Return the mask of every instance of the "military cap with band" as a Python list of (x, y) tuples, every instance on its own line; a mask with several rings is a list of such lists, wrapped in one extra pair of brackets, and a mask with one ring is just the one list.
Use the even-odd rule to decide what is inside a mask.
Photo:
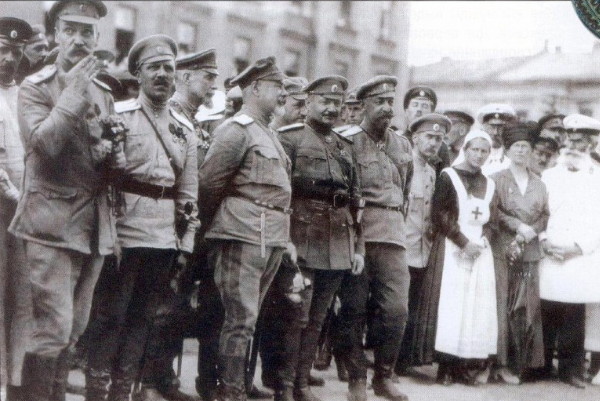
[(39, 24), (35, 24), (31, 26), (32, 30), (32, 35), (29, 40), (28, 39), (27, 45), (31, 45), (36, 43), (41, 42), (47, 41), (45, 34), (45, 30), (43, 25)]
[(571, 114), (564, 118), (563, 123), (564, 123), (564, 127), (568, 133), (578, 133), (590, 135), (596, 135), (600, 133), (600, 121), (597, 120), (591, 117), (580, 114)]
[(393, 76), (380, 75), (374, 77), (370, 79), (366, 82), (360, 85), (357, 89), (356, 96), (358, 100), (362, 100), (369, 97), (380, 96), (395, 97), (395, 91), (397, 83), (397, 78)]
[(507, 104), (499, 103), (492, 103), (484, 106), (479, 109), (477, 113), (477, 120), (481, 123), (500, 124), (504, 124), (514, 118), (516, 115), (515, 111), (513, 107)]
[(434, 132), (438, 133), (445, 134), (451, 129), (452, 123), (450, 119), (446, 116), (442, 114), (436, 113), (428, 113), (418, 118), (411, 123), (409, 127), (409, 131), (413, 134), (416, 134), (422, 132)]
[(347, 90), (346, 95), (344, 103), (348, 105), (359, 104), (361, 103), (361, 101), (357, 99), (356, 92), (357, 94), (357, 88), (353, 88), (355, 89)]
[(304, 100), (307, 98), (307, 94), (302, 89), (308, 84), (308, 80), (303, 77), (288, 77), (283, 80), (283, 84), (284, 88), (287, 93), (287, 95), (297, 100)]
[(553, 114), (548, 114), (539, 119), (538, 122), (540, 129), (564, 128), (563, 119), (567, 116), (559, 113), (551, 113)]
[(426, 86), (417, 86), (408, 90), (405, 95), (404, 98), (403, 106), (406, 111), (412, 98), (424, 98), (430, 100), (433, 104), (433, 109), (435, 109), (437, 105), (437, 96), (434, 90)]
[(227, 98), (232, 100), (241, 99), (243, 98), (243, 94), (241, 88), (238, 86), (234, 86), (234, 87), (228, 90), (226, 94), (226, 96)]
[(143, 63), (146, 63), (171, 60), (175, 61), (177, 54), (177, 46), (174, 40), (168, 36), (163, 34), (159, 34), (149, 36), (140, 40), (134, 44), (129, 52), (128, 59), (128, 69), (131, 74), (135, 75)]
[(176, 66), (177, 70), (201, 70), (214, 75), (219, 75), (216, 59), (216, 49), (209, 49), (201, 52), (186, 55), (179, 57), (176, 61)]
[(309, 95), (320, 95), (320, 96), (338, 99), (341, 97), (343, 98), (348, 87), (348, 81), (343, 76), (335, 75), (317, 78), (304, 87), (304, 91)]
[(33, 31), (31, 27), (26, 21), (12, 17), (0, 17), (0, 39), (14, 46), (24, 46), (30, 39), (33, 34)]
[(104, 17), (107, 13), (107, 9), (103, 2), (99, 0), (62, 0), (54, 2), (48, 13), (50, 21), (55, 24), (57, 18), (64, 21), (74, 22), (86, 24), (97, 24), (100, 18)]
[(474, 119), (471, 115), (464, 111), (460, 110), (449, 109), (444, 111), (443, 114), (450, 118), (455, 117), (461, 120), (462, 120), (469, 125), (473, 125), (474, 123)]
[(233, 86), (239, 86), (243, 89), (249, 86), (253, 82), (261, 80), (281, 82), (285, 79), (285, 75), (280, 71), (276, 65), (276, 60), (273, 56), (257, 60), (254, 64), (249, 66), (243, 71), (231, 80), (230, 83)]

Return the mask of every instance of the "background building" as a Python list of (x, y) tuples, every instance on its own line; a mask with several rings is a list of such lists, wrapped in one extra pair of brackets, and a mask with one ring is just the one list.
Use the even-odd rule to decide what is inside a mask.
[[(408, 15), (410, 6), (407, 2), (385, 1), (364, 2), (348, 1), (107, 1), (108, 15), (101, 23), (99, 47), (116, 53), (118, 64), (122, 62), (132, 44), (139, 39), (150, 34), (163, 33), (175, 38), (183, 52), (192, 52), (210, 48), (217, 48), (221, 80), (234, 75), (258, 58), (275, 54), (279, 65), (287, 75), (298, 75), (313, 79), (318, 75), (339, 74), (347, 77), (352, 87), (377, 74), (391, 74), (401, 78), (399, 93), (403, 93), (407, 84)], [(4, 15), (12, 15), (26, 19), (29, 23), (39, 23), (45, 20), (45, 13), (50, 7), (53, 1), (25, 2), (1, 1), (0, 5)]]
[(537, 120), (549, 112), (578, 113), (600, 118), (600, 42), (597, 42), (589, 54), (562, 54), (560, 47), (550, 51), (546, 48), (536, 54), (529, 56), (470, 61), (453, 60), (446, 57), (439, 62), (410, 69), (410, 85), (424, 84), (436, 89), (439, 101), (439, 109), (459, 108), (474, 113), (484, 104), (495, 102), (509, 103), (514, 106), (520, 118)]

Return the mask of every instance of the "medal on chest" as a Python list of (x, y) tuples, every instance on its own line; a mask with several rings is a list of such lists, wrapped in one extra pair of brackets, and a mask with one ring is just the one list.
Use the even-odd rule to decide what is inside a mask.
[(182, 147), (186, 142), (186, 138), (182, 127), (176, 127), (173, 123), (169, 123), (169, 130), (172, 136), (172, 141), (175, 143), (179, 143)]

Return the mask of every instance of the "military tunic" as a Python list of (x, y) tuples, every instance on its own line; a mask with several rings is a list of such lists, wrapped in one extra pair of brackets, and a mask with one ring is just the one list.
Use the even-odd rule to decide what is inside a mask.
[(363, 198), (365, 202), (362, 224), (366, 245), (365, 269), (361, 275), (352, 276), (345, 280), (340, 290), (341, 307), (339, 317), (339, 346), (346, 359), (350, 380), (366, 378), (366, 368), (360, 332), (367, 313), (367, 304), (370, 294), (377, 309), (382, 311), (373, 317), (371, 333), (375, 343), (375, 373), (377, 377), (387, 377), (391, 374), (399, 349), (406, 321), (409, 278), (405, 252), (406, 244), (406, 231), (405, 214), (412, 173), (412, 155), (409, 140), (388, 128), (379, 139), (371, 135), (361, 126), (353, 126), (340, 134), (351, 140), (357, 159)]
[(260, 306), (280, 264), (284, 249), (289, 240), (291, 186), (289, 177), (290, 162), (274, 132), (269, 129), (267, 119), (242, 106), (240, 112), (220, 125), (213, 133), (213, 142), (199, 171), (200, 193), (203, 202), (201, 215), (206, 217), (207, 231), (205, 236), (211, 244), (210, 263), (215, 272), (214, 281), (219, 291), (224, 307), (224, 320), (219, 341), (219, 352), (220, 380), (225, 386), (243, 390), (246, 371), (246, 357), (248, 344), (253, 336)]
[(19, 121), (21, 137), (25, 150), (25, 176), (22, 195), (9, 231), (18, 237), (24, 239), (33, 294), (34, 324), (35, 335), (32, 340), (30, 353), (58, 357), (70, 341), (76, 341), (87, 325), (93, 292), (105, 255), (112, 253), (116, 239), (115, 219), (109, 207), (105, 163), (93, 157), (93, 149), (101, 143), (98, 119), (114, 113), (113, 100), (108, 87), (96, 79), (89, 84), (85, 96), (71, 90), (65, 79), (67, 73), (58, 65), (48, 65), (38, 73), (28, 77), (21, 86), (18, 98)]
[[(282, 145), (292, 161), (292, 207), (294, 211), (292, 217), (291, 240), (296, 246), (299, 258), (303, 259), (307, 267), (315, 269), (325, 269), (342, 270), (351, 268), (355, 252), (364, 254), (364, 241), (362, 236), (357, 237), (354, 226), (354, 219), (348, 206), (360, 197), (360, 187), (353, 151), (349, 142), (334, 132), (330, 132), (325, 135), (318, 133), (310, 126), (301, 123), (280, 128), (279, 135)], [(336, 207), (332, 204), (339, 201), (342, 207)]]
[(169, 100), (169, 105), (172, 110), (185, 117), (193, 126), (196, 136), (198, 145), (197, 146), (197, 161), (198, 169), (202, 164), (208, 151), (212, 139), (209, 133), (202, 128), (202, 124), (195, 117), (196, 110), (192, 107), (185, 100), (180, 98), (177, 93)]

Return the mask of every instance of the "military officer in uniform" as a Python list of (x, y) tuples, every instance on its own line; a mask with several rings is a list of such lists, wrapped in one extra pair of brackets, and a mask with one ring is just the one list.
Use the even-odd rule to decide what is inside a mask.
[(116, 223), (121, 255), (118, 273), (120, 277), (105, 297), (96, 321), (98, 328), (90, 342), (86, 380), (86, 401), (105, 399), (109, 382), (110, 386), (109, 399), (114, 400), (128, 399), (133, 380), (141, 369), (141, 376), (144, 380), (141, 399), (156, 397), (156, 391), (165, 391), (161, 381), (165, 369), (151, 367), (151, 363), (160, 353), (153, 348), (161, 345), (162, 319), (169, 321), (172, 306), (173, 292), (170, 283), (177, 268), (185, 266), (193, 249), (195, 233), (199, 223), (197, 219), (197, 140), (192, 123), (167, 105), (174, 83), (177, 46), (171, 38), (165, 35), (153, 35), (138, 41), (129, 52), (128, 71), (139, 78), (141, 90), (138, 98), (118, 104), (117, 110), (129, 130), (125, 141), (126, 167), (117, 185), (124, 198), (124, 211)]
[(362, 348), (362, 330), (366, 319), (368, 298), (370, 293), (375, 310), (371, 327), (375, 360), (373, 386), (376, 395), (395, 400), (407, 400), (406, 396), (399, 391), (392, 382), (392, 376), (406, 323), (408, 295), (410, 280), (406, 259), (406, 231), (405, 218), (412, 167), (411, 146), (407, 138), (389, 129), (392, 118), (397, 79), (392, 76), (376, 76), (360, 86), (357, 91), (357, 97), (363, 104), (364, 118), (360, 125), (353, 127), (340, 134), (352, 142), (352, 147), (357, 156), (358, 169), (365, 206), (362, 217), (362, 226), (366, 248), (366, 266), (364, 272), (346, 281), (340, 291), (341, 304), (339, 330), (344, 339), (339, 345), (348, 370), (350, 399), (355, 400), (367, 400), (366, 385), (367, 373), (364, 354)]
[(490, 155), (482, 168), (483, 175), (488, 176), (498, 171), (508, 168), (510, 164), (510, 160), (506, 157), (502, 137), (505, 126), (515, 118), (516, 114), (512, 106), (507, 104), (495, 103), (491, 103), (480, 108), (477, 113), (477, 119), (483, 130), (489, 134), (493, 141)]
[(8, 227), (13, 217), (20, 194), (24, 170), (24, 150), (19, 133), (17, 106), (18, 87), (15, 81), (18, 64), (23, 57), (24, 47), (32, 35), (32, 29), (26, 21), (12, 17), (1, 17), (0, 22), (0, 200), (0, 301), (4, 315), (2, 322), (2, 329), (6, 353), (7, 390), (7, 400), (12, 401), (21, 399), (21, 374), (24, 357), (30, 334), (30, 322), (32, 318), (29, 278), (22, 239), (17, 238), (8, 232)]
[(277, 130), (283, 126), (289, 125), (303, 121), (306, 115), (305, 104), (306, 95), (302, 90), (308, 83), (307, 79), (303, 77), (289, 77), (284, 80), (284, 88), (287, 93), (283, 106), (277, 109), (276, 115), (270, 125), (273, 130)]
[(411, 348), (414, 340), (418, 301), (421, 290), (430, 253), (432, 248), (433, 230), (431, 219), (431, 202), (435, 187), (436, 176), (435, 171), (427, 161), (437, 153), (444, 137), (450, 131), (452, 123), (448, 117), (437, 113), (429, 113), (413, 121), (410, 128), (413, 133), (414, 147), (412, 154), (412, 158), (414, 170), (410, 188), (408, 209), (406, 217), (406, 240), (407, 262), (410, 274), (410, 287), (408, 301), (408, 320), (396, 366), (396, 372), (400, 375), (406, 375), (411, 364)]
[[(357, 125), (361, 123), (363, 119), (363, 107), (361, 101), (357, 99), (356, 94), (356, 89), (348, 91), (348, 92), (344, 102), (343, 119), (345, 124), (350, 125)], [(344, 131), (346, 129), (342, 129), (338, 132)]]
[(24, 189), (9, 231), (16, 236), (25, 240), (25, 251), (29, 266), (33, 305), (34, 327), (30, 346), (24, 362), (22, 382), (26, 400), (63, 399), (68, 373), (67, 354), (87, 326), (93, 292), (105, 255), (112, 254), (116, 238), (115, 219), (109, 207), (107, 177), (110, 167), (125, 167), (123, 151), (113, 151), (110, 141), (101, 138), (100, 119), (113, 114), (114, 107), (110, 89), (94, 78), (102, 66), (92, 54), (98, 39), (98, 22), (106, 13), (106, 6), (100, 1), (57, 1), (48, 12), (54, 24), (59, 54), (55, 63), (28, 77), (20, 88), (18, 102), (20, 131), (26, 155)]
[(280, 370), (276, 399), (282, 401), (315, 401), (319, 400), (311, 391), (309, 385), (310, 372), (314, 359), (321, 328), (329, 307), (345, 275), (351, 270), (356, 274), (360, 274), (364, 266), (364, 243), (357, 219), (356, 207), (360, 198), (360, 187), (355, 165), (355, 157), (350, 143), (331, 129), (340, 113), (347, 84), (346, 78), (338, 76), (327, 76), (315, 80), (305, 87), (307, 111), (306, 123), (283, 127), (278, 130), (281, 142), (292, 163), (293, 212), (291, 230), (291, 239), (297, 250), (299, 271), (311, 285), (302, 292), (303, 299), (300, 307), (295, 309), (286, 330), (284, 340), (285, 356), (283, 366)]
[(456, 110), (450, 109), (445, 111), (442, 113), (451, 120), (452, 124), (451, 128), (446, 134), (444, 138), (444, 144), (448, 147), (450, 164), (458, 157), (458, 154), (464, 142), (464, 139), (474, 123), (474, 119), (467, 113), (461, 110)]
[[(407, 127), (404, 134), (412, 144), (412, 134), (409, 128), (415, 120), (426, 114), (435, 112), (437, 105), (437, 96), (434, 90), (425, 86), (417, 86), (408, 90), (404, 97), (403, 105), (406, 119)], [(450, 165), (450, 153), (447, 145), (444, 142), (440, 147), (437, 154), (432, 156), (428, 161), (434, 168), (436, 172), (436, 176), (439, 175), (442, 169)]]
[(218, 362), (220, 383), (219, 400), (246, 400), (245, 377), (247, 349), (253, 335), (261, 303), (280, 263), (283, 254), (289, 243), (289, 225), (291, 190), (289, 175), (290, 162), (275, 134), (268, 127), (271, 116), (285, 92), (282, 83), (284, 76), (277, 67), (273, 56), (256, 61), (231, 81), (242, 89), (244, 104), (236, 115), (222, 123), (214, 132), (214, 139), (199, 173), (200, 193), (203, 200), (202, 216), (206, 216), (207, 231), (205, 237), (211, 242), (209, 258), (215, 269), (215, 283), (219, 291), (226, 312), (220, 337)]
[(551, 138), (561, 146), (564, 142), (566, 138), (566, 132), (563, 121), (566, 115), (559, 113), (551, 113), (545, 115), (538, 120), (539, 130), (539, 136)]
[(44, 64), (44, 60), (48, 53), (49, 49), (49, 44), (45, 34), (45, 30), (43, 26), (38, 24), (32, 26), (33, 34), (25, 46), (23, 50), (24, 55), (19, 66), (17, 74), (15, 78), (19, 85), (25, 77), (37, 72), (43, 68)]

